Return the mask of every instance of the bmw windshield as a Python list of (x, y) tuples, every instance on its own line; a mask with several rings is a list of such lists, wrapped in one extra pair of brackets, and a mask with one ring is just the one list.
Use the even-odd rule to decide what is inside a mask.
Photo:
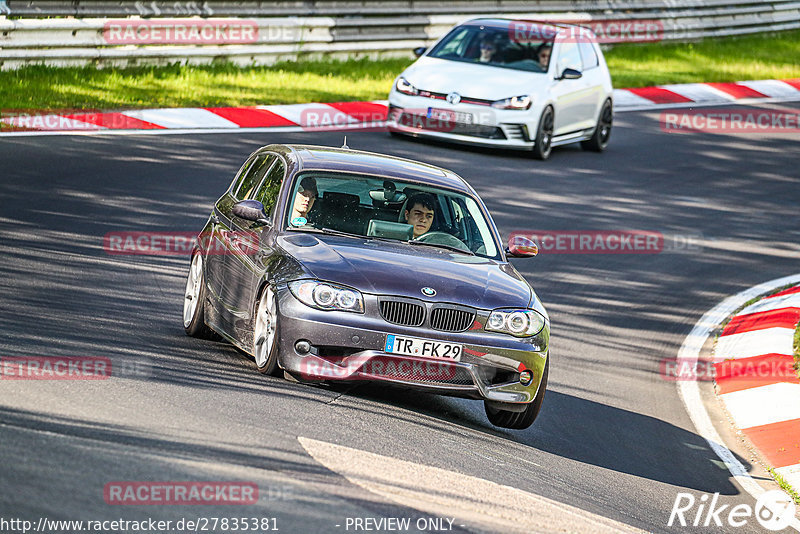
[(420, 184), (352, 174), (308, 171), (298, 175), (292, 188), (283, 227), (295, 231), (324, 231), (370, 238), (380, 238), (428, 245), (494, 259), (501, 260), (500, 249), (491, 229), (492, 225), (475, 199), (462, 193)]

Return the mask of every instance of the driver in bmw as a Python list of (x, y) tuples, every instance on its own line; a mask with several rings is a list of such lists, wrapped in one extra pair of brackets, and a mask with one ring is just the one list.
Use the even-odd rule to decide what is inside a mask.
[(405, 219), (407, 223), (413, 226), (413, 238), (416, 239), (429, 231), (433, 222), (435, 201), (433, 195), (426, 193), (416, 193), (410, 197), (407, 204), (408, 208), (405, 211)]

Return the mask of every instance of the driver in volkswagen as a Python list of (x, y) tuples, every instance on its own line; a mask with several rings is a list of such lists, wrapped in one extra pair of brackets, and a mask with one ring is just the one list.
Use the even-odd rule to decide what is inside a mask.
[(434, 216), (435, 199), (431, 193), (416, 193), (409, 198), (404, 215), (407, 223), (413, 226), (413, 238), (417, 239), (430, 230)]

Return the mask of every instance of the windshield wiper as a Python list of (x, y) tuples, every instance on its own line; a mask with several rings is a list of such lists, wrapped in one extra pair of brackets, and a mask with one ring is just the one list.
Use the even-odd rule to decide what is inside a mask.
[(324, 228), (319, 228), (308, 226), (304, 227), (294, 228), (290, 228), (287, 230), (294, 231), (320, 233), (328, 235), (334, 235), (341, 236), (354, 237), (366, 239), (373, 239), (373, 236), (368, 236), (336, 230), (330, 228), (322, 227)]
[(449, 245), (422, 241), (413, 239), (408, 241), (408, 243), (414, 245), (418, 245), (429, 246), (439, 248), (474, 256), (476, 254), (468, 249), (464, 249)]
[(366, 236), (359, 234), (351, 233), (333, 229), (325, 227), (323, 227), (318, 230), (326, 234), (332, 235), (354, 237), (368, 239), (372, 239), (372, 236)]

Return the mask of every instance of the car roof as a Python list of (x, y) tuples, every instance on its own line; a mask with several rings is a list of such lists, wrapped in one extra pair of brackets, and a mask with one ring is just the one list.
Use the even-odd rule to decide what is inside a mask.
[(576, 28), (582, 26), (574, 24), (569, 24), (561, 22), (546, 21), (530, 19), (511, 19), (490, 17), (488, 18), (479, 18), (466, 21), (458, 26), (473, 26), (480, 25), (508, 29), (512, 23), (523, 22), (558, 28)]
[(308, 145), (296, 145), (279, 145), (285, 148), (284, 153), (296, 161), (298, 172), (308, 170), (349, 172), (390, 178), (451, 189), (466, 193), (473, 194), (472, 189), (462, 178), (451, 171), (432, 165), (394, 156), (344, 148)]

